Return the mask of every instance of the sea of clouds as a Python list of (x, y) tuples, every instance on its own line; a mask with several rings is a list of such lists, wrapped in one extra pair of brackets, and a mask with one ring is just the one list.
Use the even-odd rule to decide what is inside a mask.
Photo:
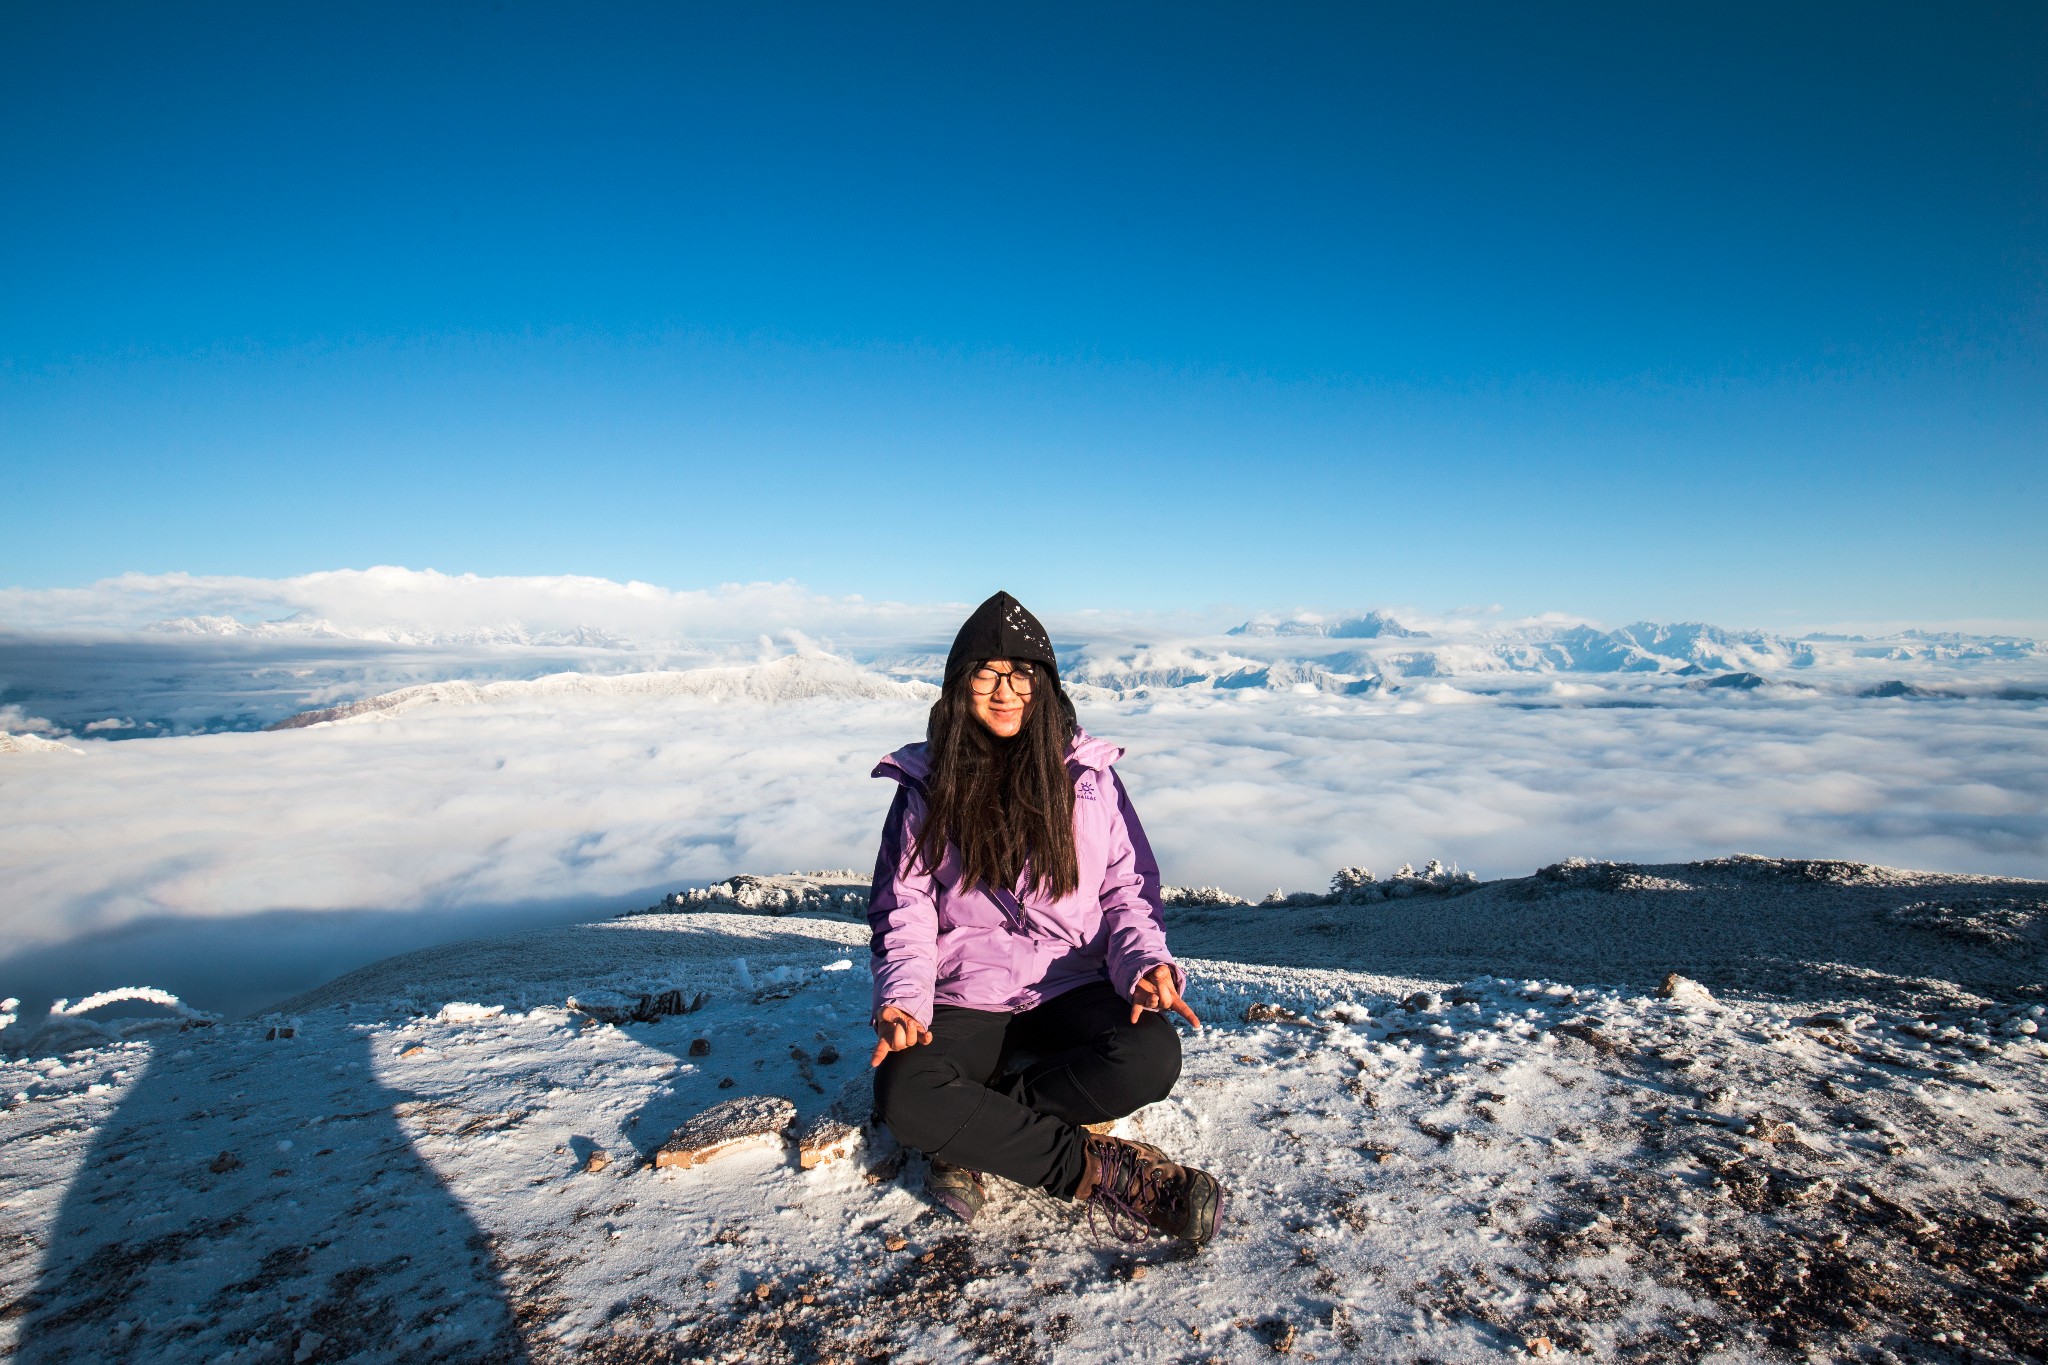
[[(282, 580), (121, 579), (99, 588), (0, 596), (0, 727), (38, 742), (0, 756), (0, 994), (35, 1000), (126, 984), (159, 984), (213, 1008), (249, 1009), (389, 952), (455, 937), (641, 907), (679, 885), (749, 871), (869, 865), (890, 789), (867, 775), (880, 754), (922, 736), (930, 678), (965, 604), (875, 604), (778, 585), (688, 593), (583, 579), (496, 580), (380, 570)], [(2048, 661), (2031, 639), (1946, 634), (1789, 638), (1696, 625), (1603, 627), (1565, 616), (1514, 622), (1392, 613), (1270, 616), (1232, 624), (1091, 615), (1050, 620), (1087, 727), (1128, 747), (1122, 768), (1170, 881), (1245, 893), (1320, 888), (1340, 865), (1392, 869), (1435, 856), (1497, 878), (1574, 855), (1656, 862), (1742, 851), (2048, 877)], [(265, 731), (294, 714), (451, 679), (500, 685), (440, 690), (336, 723)]]

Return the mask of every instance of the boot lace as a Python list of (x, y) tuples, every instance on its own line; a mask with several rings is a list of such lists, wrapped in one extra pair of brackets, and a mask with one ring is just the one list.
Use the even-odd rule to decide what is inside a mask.
[(1095, 1218), (1100, 1209), (1110, 1237), (1125, 1243), (1144, 1243), (1159, 1231), (1162, 1219), (1169, 1226), (1177, 1226), (1182, 1214), (1186, 1182), (1174, 1178), (1135, 1148), (1123, 1143), (1089, 1144), (1097, 1158), (1097, 1179), (1086, 1203), (1091, 1235), (1102, 1237)]

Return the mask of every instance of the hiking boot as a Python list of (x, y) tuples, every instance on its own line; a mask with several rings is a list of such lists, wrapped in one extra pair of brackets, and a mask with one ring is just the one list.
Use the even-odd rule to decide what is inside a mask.
[(1093, 1133), (1086, 1138), (1086, 1167), (1074, 1197), (1087, 1206), (1092, 1226), (1096, 1210), (1103, 1210), (1113, 1237), (1130, 1242), (1142, 1242), (1155, 1232), (1200, 1245), (1213, 1238), (1221, 1223), (1225, 1192), (1215, 1178), (1204, 1171), (1170, 1162), (1156, 1146)]
[(972, 1222), (985, 1203), (986, 1195), (982, 1174), (969, 1168), (933, 1159), (930, 1163), (924, 1188), (931, 1197), (965, 1222)]

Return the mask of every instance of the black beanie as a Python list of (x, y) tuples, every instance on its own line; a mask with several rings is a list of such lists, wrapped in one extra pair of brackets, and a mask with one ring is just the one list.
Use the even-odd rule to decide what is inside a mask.
[(1057, 660), (1043, 625), (1009, 593), (999, 591), (979, 605), (959, 630), (946, 660), (945, 677), (949, 680), (984, 660), (999, 659), (1022, 660), (1045, 665), (1057, 675)]

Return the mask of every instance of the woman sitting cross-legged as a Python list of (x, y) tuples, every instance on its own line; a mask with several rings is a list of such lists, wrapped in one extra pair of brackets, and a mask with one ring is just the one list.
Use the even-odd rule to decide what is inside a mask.
[(1168, 1096), (1180, 1071), (1180, 1043), (1167, 1012), (1201, 1024), (1181, 995), (1186, 979), (1165, 948), (1157, 865), (1113, 765), (1123, 751), (1080, 731), (1045, 630), (1013, 597), (999, 592), (973, 612), (952, 646), (925, 742), (897, 750), (874, 770), (900, 784), (886, 822), (871, 898), (877, 1110), (898, 1139), (931, 1157), (930, 1193), (965, 1220), (982, 1208), (984, 1172), (1105, 1210), (1116, 1228), (1134, 1219), (1158, 1232), (1200, 1244), (1215, 1235), (1224, 1193), (1212, 1175), (1171, 1162), (1159, 1148), (1107, 1135), (1109, 1122)]

